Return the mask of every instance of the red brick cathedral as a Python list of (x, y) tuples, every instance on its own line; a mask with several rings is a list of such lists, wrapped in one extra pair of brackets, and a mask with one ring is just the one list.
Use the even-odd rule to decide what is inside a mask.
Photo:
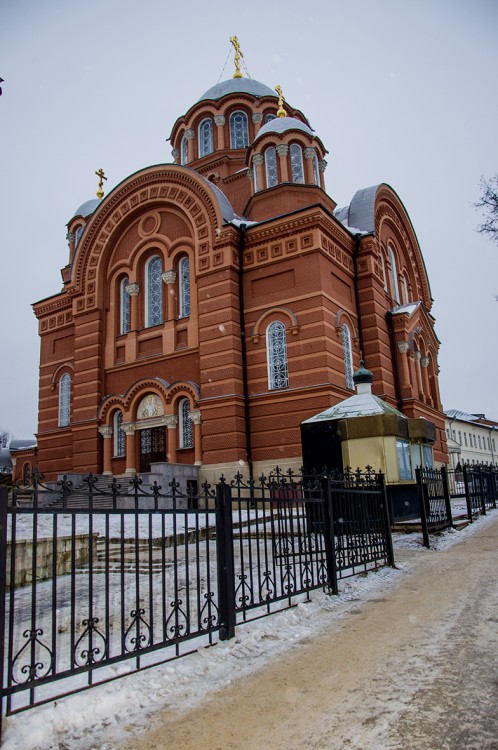
[(303, 113), (286, 102), (280, 91), (240, 74), (237, 51), (235, 76), (208, 89), (174, 124), (171, 134), (173, 162), (144, 168), (114, 187), (107, 196), (85, 202), (68, 222), (69, 253), (62, 292), (34, 304), (41, 338), (38, 445), (38, 465), (48, 480), (62, 473), (130, 474), (136, 472), (179, 472), (201, 481), (250, 469), (256, 477), (277, 465), (296, 468), (301, 465), (300, 425), (302, 421), (353, 394), (353, 372), (362, 358), (374, 375), (373, 392), (410, 417), (424, 416), (436, 425), (435, 461), (447, 461), (443, 416), (438, 387), (438, 343), (431, 314), (432, 298), (422, 254), (407, 211), (393, 189), (384, 183), (357, 191), (349, 205), (339, 209), (325, 190), (326, 148)]

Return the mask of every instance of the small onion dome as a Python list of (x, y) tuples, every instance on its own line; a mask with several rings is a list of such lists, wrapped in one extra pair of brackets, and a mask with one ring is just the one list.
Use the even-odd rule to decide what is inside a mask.
[(366, 383), (371, 385), (373, 381), (373, 375), (371, 371), (367, 370), (364, 366), (364, 362), (362, 359), (360, 362), (360, 367), (353, 375), (353, 381), (355, 385)]
[(272, 98), (276, 98), (275, 91), (264, 84), (254, 79), (248, 78), (232, 78), (221, 82), (210, 88), (200, 97), (198, 101), (211, 100), (218, 100), (229, 94), (240, 93), (245, 93), (258, 98), (271, 96)]
[(86, 218), (92, 214), (96, 209), (100, 203), (101, 199), (94, 198), (96, 199), (91, 199), (82, 204), (75, 212), (72, 218), (79, 217)]
[(288, 131), (297, 130), (303, 131), (312, 137), (316, 137), (314, 131), (306, 124), (297, 118), (285, 116), (287, 117), (277, 117), (264, 124), (259, 131), (254, 141), (255, 142), (264, 135), (271, 133), (275, 133), (282, 134)]

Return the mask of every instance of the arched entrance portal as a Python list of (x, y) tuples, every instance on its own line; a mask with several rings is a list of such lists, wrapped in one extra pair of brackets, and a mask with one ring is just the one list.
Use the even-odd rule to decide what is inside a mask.
[(157, 424), (157, 421), (164, 422), (164, 411), (163, 404), (158, 395), (148, 393), (140, 402), (137, 411), (137, 418), (136, 427), (140, 430), (139, 451), (139, 473), (150, 472), (152, 463), (167, 462), (166, 429), (164, 424)]
[(162, 426), (140, 430), (140, 444), (139, 469), (140, 473), (151, 472), (151, 463), (166, 462), (166, 428)]

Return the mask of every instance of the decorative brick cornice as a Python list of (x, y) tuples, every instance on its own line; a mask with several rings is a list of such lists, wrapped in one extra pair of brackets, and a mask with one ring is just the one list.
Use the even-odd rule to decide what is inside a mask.
[[(94, 276), (102, 261), (102, 256), (111, 236), (121, 224), (142, 207), (149, 208), (150, 203), (157, 205), (158, 200), (181, 209), (191, 223), (197, 244), (212, 247), (216, 242), (215, 228), (222, 225), (221, 209), (209, 189), (195, 172), (176, 165), (166, 165), (146, 169), (127, 179), (106, 198), (90, 220), (75, 256), (72, 273), (72, 286), (67, 288), (66, 293), (70, 296), (78, 293), (77, 307), (75, 311), (79, 313), (95, 308), (97, 301), (96, 294), (88, 289), (86, 279), (89, 269), (93, 269)], [(84, 300), (80, 295), (82, 291), (88, 294)]]

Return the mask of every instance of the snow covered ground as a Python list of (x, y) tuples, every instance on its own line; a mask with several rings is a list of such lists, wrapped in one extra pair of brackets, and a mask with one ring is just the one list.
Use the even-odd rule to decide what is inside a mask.
[[(397, 585), (410, 568), (410, 563), (398, 563), (396, 569), (386, 568), (340, 582), (340, 596), (334, 597), (317, 590), (312, 593), (312, 600), (268, 617), (237, 627), (236, 638), (196, 652), (178, 660), (134, 674), (125, 676), (131, 668), (122, 663), (114, 667), (117, 680), (4, 719), (3, 750), (116, 750), (124, 739), (135, 733), (137, 737), (148, 727), (148, 718), (168, 706), (178, 712), (185, 711), (201, 703), (208, 694), (260, 669), (303, 640), (320, 634), (329, 626), (347, 615), (346, 603), (353, 599), (368, 599)], [(485, 517), (480, 517), (471, 525), (460, 531), (449, 530), (431, 539), (436, 549), (444, 549), (461, 542), (496, 518), (496, 512), (492, 511)], [(403, 550), (416, 550), (425, 555), (437, 554), (434, 549), (424, 550), (420, 534), (394, 534), (395, 556), (403, 557)]]

